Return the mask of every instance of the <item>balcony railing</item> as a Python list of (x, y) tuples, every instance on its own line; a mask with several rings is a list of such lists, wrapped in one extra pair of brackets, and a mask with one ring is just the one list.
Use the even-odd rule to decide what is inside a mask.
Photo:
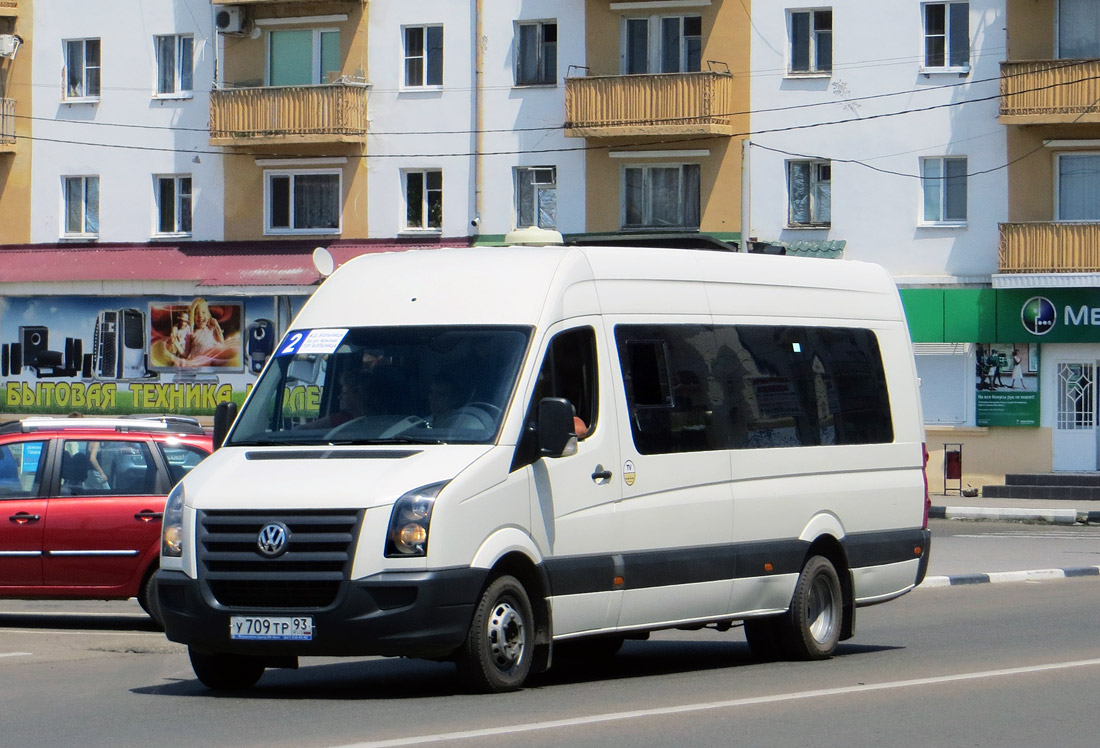
[(653, 135), (733, 135), (733, 77), (727, 73), (705, 71), (690, 73), (596, 76), (567, 78), (565, 91), (566, 113), (566, 137), (603, 137)]
[(367, 88), (366, 84), (341, 82), (323, 85), (226, 89), (213, 91), (211, 97), (210, 124), (210, 141), (212, 145), (256, 145), (322, 143), (347, 143), (362, 142), (367, 132)]
[(15, 99), (8, 98), (0, 99), (0, 152), (12, 152), (16, 143), (15, 132)]
[(998, 254), (998, 267), (1000, 273), (1065, 273), (1100, 272), (1100, 222), (1092, 223), (1037, 222), (1033, 223), (1011, 223), (1001, 224)]
[(0, 17), (11, 17), (18, 16), (19, 0), (0, 0)]
[(1100, 59), (1060, 60), (1005, 62), (1001, 64), (999, 120), (1004, 124), (1024, 125), (1033, 124), (1100, 123)]

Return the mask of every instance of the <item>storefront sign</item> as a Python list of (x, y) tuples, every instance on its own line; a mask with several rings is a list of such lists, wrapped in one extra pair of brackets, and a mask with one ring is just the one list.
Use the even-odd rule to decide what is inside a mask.
[(7, 297), (0, 300), (0, 413), (39, 414), (161, 414), (212, 415), (219, 402), (243, 400), (267, 359), (272, 355), (291, 312), (291, 299), (274, 297), (157, 299), (141, 297)]
[(1100, 342), (1100, 296), (1095, 289), (1075, 288), (1045, 288), (1041, 289), (999, 289), (997, 293), (997, 330), (999, 338), (1012, 332), (1011, 339), (1047, 343), (1091, 343)]

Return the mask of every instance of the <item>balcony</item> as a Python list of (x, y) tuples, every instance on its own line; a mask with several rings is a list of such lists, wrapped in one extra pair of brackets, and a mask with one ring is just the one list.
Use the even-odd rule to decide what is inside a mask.
[(598, 76), (566, 78), (566, 137), (604, 138), (624, 136), (733, 135), (733, 78), (729, 73), (708, 71), (689, 73)]
[(1033, 223), (1008, 223), (1000, 225), (1000, 236), (998, 252), (998, 272), (1003, 273), (1073, 273), (1100, 272), (1100, 223), (1037, 222)]
[(0, 0), (0, 17), (17, 17), (19, 14), (19, 0)]
[(210, 144), (215, 146), (362, 143), (367, 133), (367, 84), (342, 82), (322, 85), (226, 89), (211, 91)]
[(14, 152), (16, 143), (15, 132), (15, 99), (3, 98), (0, 101), (0, 153), (7, 153)]
[(1070, 123), (1100, 123), (1100, 59), (1067, 59), (1017, 62), (1005, 62), (1001, 64), (999, 121), (1006, 125), (1063, 124)]

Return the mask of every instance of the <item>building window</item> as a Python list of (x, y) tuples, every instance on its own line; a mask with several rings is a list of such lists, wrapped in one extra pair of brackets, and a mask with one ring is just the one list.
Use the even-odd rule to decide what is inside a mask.
[(969, 2), (947, 2), (945, 3), (927, 3), (923, 6), (924, 14), (924, 68), (942, 68), (965, 69), (969, 67), (970, 46), (969, 35)]
[(516, 228), (536, 227), (548, 229), (556, 229), (556, 167), (520, 167), (515, 170), (516, 178)]
[(165, 96), (178, 95), (191, 95), (193, 88), (193, 37), (189, 35), (166, 35), (155, 37), (155, 46), (157, 66), (157, 95)]
[(831, 162), (814, 160), (787, 161), (788, 195), (789, 211), (788, 226), (827, 227), (831, 224)]
[(700, 222), (700, 167), (697, 163), (684, 165), (627, 167), (623, 169), (624, 189), (622, 228), (676, 228), (697, 229)]
[(1057, 161), (1057, 221), (1100, 221), (1100, 154), (1093, 153), (1058, 154)]
[(404, 28), (404, 86), (409, 87), (441, 86), (443, 82), (443, 26), (419, 26)]
[(98, 210), (99, 206), (99, 176), (65, 176), (62, 180), (64, 207), (64, 235), (69, 236), (96, 236), (99, 232)]
[(1058, 46), (1058, 59), (1093, 59), (1100, 58), (1100, 35), (1096, 31), (1100, 26), (1100, 4), (1092, 0), (1060, 0), (1057, 4), (1057, 28), (1055, 34)]
[(442, 230), (442, 172), (438, 170), (425, 170), (423, 171), (407, 171), (403, 173), (406, 208), (406, 229)]
[(791, 11), (789, 15), (790, 55), (790, 72), (795, 74), (830, 73), (832, 66), (832, 12), (829, 8), (822, 10)]
[(100, 98), (100, 80), (101, 64), (99, 39), (82, 39), (65, 41), (66, 88), (65, 99), (79, 99)]
[(923, 221), (929, 223), (958, 223), (965, 222), (967, 217), (967, 157), (954, 157), (952, 158), (926, 158), (921, 160), (921, 170), (923, 194)]
[(273, 30), (268, 37), (268, 58), (267, 73), (269, 86), (301, 86), (322, 84), (339, 75), (341, 70), (340, 59), (340, 39), (338, 30), (307, 29)]
[(267, 216), (265, 233), (339, 233), (341, 212), (341, 172), (337, 170), (314, 172), (269, 172), (265, 174)]
[(155, 178), (155, 195), (158, 215), (156, 233), (161, 234), (190, 234), (192, 230), (192, 178), (188, 176), (159, 176)]
[(556, 83), (557, 71), (557, 24), (552, 22), (517, 24), (516, 77), (516, 86), (537, 85), (552, 85)]
[(628, 74), (698, 72), (701, 68), (702, 46), (702, 16), (671, 16), (667, 17), (631, 18), (624, 19), (621, 59), (621, 73)]

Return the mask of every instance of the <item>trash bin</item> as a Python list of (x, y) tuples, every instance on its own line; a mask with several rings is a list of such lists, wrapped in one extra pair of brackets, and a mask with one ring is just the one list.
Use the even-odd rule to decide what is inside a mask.
[(944, 495), (953, 490), (961, 495), (962, 491), (962, 443), (945, 443), (943, 464), (944, 478)]

